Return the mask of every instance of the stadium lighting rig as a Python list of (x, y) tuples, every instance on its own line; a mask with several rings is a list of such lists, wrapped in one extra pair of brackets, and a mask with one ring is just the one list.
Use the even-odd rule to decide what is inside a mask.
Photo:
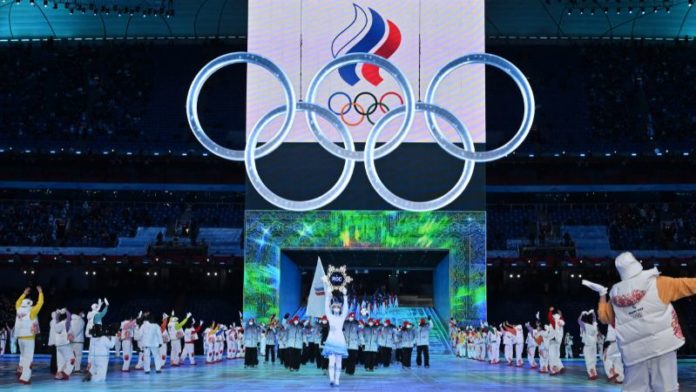
[[(42, 7), (56, 10), (63, 9), (71, 15), (77, 13), (86, 14), (89, 10), (89, 13), (95, 16), (108, 16), (112, 14), (119, 17), (123, 15), (149, 17), (147, 16), (169, 18), (175, 16), (175, 11), (174, 0), (136, 1), (138, 0), (41, 0)], [(37, 6), (37, 0), (28, 0), (29, 6)], [(23, 0), (15, 0), (17, 5), (21, 4)]]
[(694, 0), (682, 1), (684, 0), (554, 0), (546, 0), (546, 4), (550, 6), (555, 3), (563, 6), (567, 15), (587, 15), (604, 14), (614, 13), (617, 15), (645, 15), (647, 11), (652, 10), (653, 14), (661, 11), (669, 14), (671, 10), (681, 6), (692, 7)]

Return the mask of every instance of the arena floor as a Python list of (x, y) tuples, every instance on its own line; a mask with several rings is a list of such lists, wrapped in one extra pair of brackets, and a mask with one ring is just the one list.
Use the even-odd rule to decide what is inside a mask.
[[(48, 357), (42, 356), (38, 359), (32, 385), (20, 386), (16, 381), (14, 374), (15, 362), (11, 355), (0, 360), (0, 390), (27, 391), (49, 391), (53, 392), (86, 390), (93, 391), (105, 390), (112, 391), (220, 391), (224, 390), (247, 391), (269, 391), (274, 390), (297, 391), (316, 391), (329, 389), (328, 378), (312, 366), (305, 367), (298, 373), (290, 373), (281, 366), (260, 364), (256, 370), (245, 370), (240, 359), (213, 365), (199, 365), (195, 367), (165, 368), (161, 374), (137, 372), (120, 373), (114, 359), (105, 383), (82, 383), (80, 376), (74, 376), (68, 381), (55, 381), (48, 375)], [(359, 370), (355, 376), (342, 375), (340, 387), (334, 389), (345, 391), (395, 392), (412, 391), (509, 391), (620, 391), (621, 387), (608, 384), (604, 380), (586, 381), (582, 359), (567, 361), (566, 375), (554, 377), (539, 374), (528, 369), (488, 364), (441, 355), (435, 355), (429, 369), (417, 368), (406, 370), (394, 366), (368, 373)], [(696, 391), (696, 360), (682, 360), (679, 364), (681, 391)]]

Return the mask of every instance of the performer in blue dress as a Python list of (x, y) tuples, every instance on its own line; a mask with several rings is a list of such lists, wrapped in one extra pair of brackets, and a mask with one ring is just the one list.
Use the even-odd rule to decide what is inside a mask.
[(340, 291), (343, 295), (342, 303), (333, 297), (331, 287), (325, 279), (325, 311), (329, 324), (329, 333), (323, 348), (322, 355), (328, 359), (328, 372), (331, 386), (339, 386), (339, 382), (342, 365), (342, 359), (348, 357), (347, 345), (343, 331), (343, 327), (345, 320), (348, 316), (347, 291), (345, 287), (341, 287)]

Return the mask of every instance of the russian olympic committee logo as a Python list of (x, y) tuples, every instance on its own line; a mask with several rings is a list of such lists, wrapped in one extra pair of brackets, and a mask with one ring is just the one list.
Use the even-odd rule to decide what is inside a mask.
[[(305, 99), (298, 102), (291, 81), (279, 66), (261, 55), (244, 52), (229, 53), (214, 59), (203, 67), (195, 77), (187, 94), (186, 113), (193, 134), (208, 151), (224, 159), (244, 162), (250, 183), (265, 200), (280, 208), (293, 211), (307, 211), (322, 208), (336, 199), (348, 186), (357, 161), (364, 163), (368, 179), (377, 194), (394, 207), (410, 211), (432, 211), (448, 205), (463, 193), (472, 177), (475, 163), (493, 161), (505, 157), (521, 145), (531, 129), (535, 111), (534, 95), (524, 74), (513, 64), (501, 57), (485, 53), (465, 54), (440, 67), (428, 86), (422, 103), (416, 101), (411, 84), (402, 71), (387, 59), (376, 53), (383, 45), (372, 53), (358, 52), (338, 54), (315, 74), (308, 87)], [(500, 147), (487, 151), (475, 151), (474, 142), (463, 120), (458, 118), (451, 112), (435, 103), (437, 90), (445, 77), (458, 68), (473, 64), (484, 64), (500, 69), (513, 79), (521, 93), (524, 107), (522, 123), (513, 137)], [(220, 68), (237, 63), (247, 63), (259, 66), (272, 74), (280, 83), (284, 91), (285, 103), (259, 118), (248, 136), (246, 147), (243, 151), (226, 148), (213, 141), (201, 126), (197, 108), (199, 96), (205, 82)], [(455, 185), (444, 195), (428, 201), (412, 201), (397, 196), (388, 189), (378, 175), (375, 160), (390, 154), (404, 141), (412, 125), (417, 111), (424, 114), (427, 128), (436, 143), (449, 154), (465, 162), (462, 173)], [(256, 167), (256, 159), (270, 154), (281, 145), (291, 130), (297, 111), (305, 113), (308, 126), (318, 143), (331, 154), (345, 161), (343, 170), (337, 182), (325, 193), (312, 199), (299, 201), (284, 198), (272, 192), (261, 179)], [(374, 103), (362, 108), (356, 102), (360, 95), (350, 100), (351, 104), (339, 110), (329, 109), (316, 103), (318, 88), (331, 72), (354, 69), (359, 65), (375, 67), (377, 75), (383, 70), (395, 80), (402, 93), (395, 97), (390, 111), (383, 102), (392, 95), (389, 91), (380, 97), (370, 96)], [(362, 110), (369, 123), (373, 123), (368, 114), (372, 110), (382, 110), (385, 114), (375, 122), (366, 139), (364, 151), (356, 151), (353, 138), (340, 115), (349, 108)], [(279, 116), (286, 116), (279, 131), (261, 146), (257, 146), (260, 134), (269, 123)], [(378, 137), (385, 127), (398, 117), (404, 117), (398, 131), (384, 144), (377, 146)], [(343, 142), (343, 146), (334, 143), (320, 127), (317, 115), (337, 130)], [(461, 140), (461, 147), (448, 139), (437, 124), (437, 118), (446, 122), (456, 131)], [(399, 30), (387, 22), (389, 35)], [(373, 14), (370, 31), (377, 22)], [(347, 51), (354, 49), (358, 42)]]
[[(331, 42), (331, 54), (334, 59), (344, 54), (359, 53), (370, 53), (388, 59), (398, 50), (402, 41), (401, 31), (396, 23), (383, 17), (380, 13), (369, 7), (367, 12), (360, 5), (353, 3), (354, 14), (351, 23), (337, 34)], [(380, 98), (370, 91), (363, 91), (352, 97), (347, 92), (338, 91), (331, 94), (327, 102), (328, 108), (342, 120), (344, 124), (352, 127), (361, 125), (365, 120), (374, 125), (373, 116), (377, 110), (384, 114), (390, 110), (384, 99), (392, 96), (394, 100), (392, 107), (405, 104), (402, 97), (397, 91), (391, 91), (381, 94)], [(339, 67), (338, 73), (342, 80), (350, 86), (354, 86), (363, 80), (375, 87), (379, 86), (384, 80), (380, 73), (380, 68), (373, 64), (364, 64), (361, 68), (358, 76), (358, 64), (350, 64)], [(358, 115), (356, 120), (351, 119), (347, 116), (351, 111), (355, 111)]]

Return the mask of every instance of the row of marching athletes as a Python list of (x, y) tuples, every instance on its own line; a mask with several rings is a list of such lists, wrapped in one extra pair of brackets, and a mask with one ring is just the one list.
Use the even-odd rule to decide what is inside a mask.
[[(356, 320), (355, 313), (350, 313), (342, 327), (348, 350), (347, 360), (342, 362), (342, 368), (350, 375), (354, 374), (357, 364), (363, 364), (366, 371), (373, 371), (378, 366), (389, 367), (394, 359), (405, 368), (410, 368), (414, 346), (416, 349), (416, 358), (417, 366), (430, 367), (429, 348), (429, 337), (432, 324), (430, 318), (420, 320), (417, 327), (407, 320), (398, 326), (392, 324), (391, 320), (387, 319), (382, 323), (377, 319)], [(244, 331), (245, 367), (254, 367), (258, 365), (259, 348), (264, 352), (266, 361), (274, 364), (277, 350), (279, 362), (292, 372), (299, 371), (300, 367), (312, 363), (319, 369), (328, 370), (328, 361), (321, 354), (329, 332), (328, 318), (324, 316), (318, 319), (301, 319), (296, 316), (292, 318), (287, 313), (280, 323), (272, 316), (268, 326), (258, 325), (254, 319), (247, 320)]]
[[(504, 356), (508, 366), (524, 367), (523, 357), (525, 350), (530, 369), (538, 369), (539, 373), (547, 373), (553, 376), (565, 373), (561, 355), (561, 344), (566, 343), (566, 358), (572, 357), (572, 337), (564, 332), (565, 323), (561, 311), (551, 307), (547, 316), (548, 322), (541, 322), (538, 312), (536, 322), (524, 324), (527, 331), (526, 338), (522, 324), (512, 325), (506, 322), (496, 327), (483, 323), (479, 328), (467, 327), (456, 332), (455, 352), (457, 356), (470, 358), (495, 364), (500, 363), (500, 352), (502, 343)], [(623, 380), (623, 365), (617, 348), (614, 328), (610, 325), (606, 340), (598, 348), (598, 330), (594, 310), (582, 312), (578, 320), (580, 325), (584, 356), (589, 380), (598, 380), (596, 365), (598, 351), (603, 361), (608, 381), (621, 384)], [(538, 351), (539, 365), (535, 359)]]
[[(88, 342), (87, 366), (84, 379), (94, 381), (105, 381), (111, 350), (123, 359), (122, 372), (128, 372), (134, 356), (138, 359), (135, 369), (149, 373), (153, 363), (158, 374), (169, 356), (171, 366), (176, 367), (188, 360), (191, 365), (195, 365), (194, 346), (199, 337), (203, 322), (196, 323), (189, 312), (181, 322), (174, 314), (163, 314), (161, 322), (157, 322), (149, 311), (125, 320), (115, 327), (102, 326), (102, 322), (108, 310), (108, 300), (99, 300), (91, 306), (86, 322), (81, 313), (73, 314), (66, 308), (55, 310), (51, 315), (48, 344), (55, 348), (51, 369), (56, 380), (68, 380), (73, 373), (80, 373), (84, 346)], [(40, 334), (38, 315), (44, 303), (44, 296), (41, 287), (37, 287), (38, 294), (36, 305), (28, 296), (32, 290), (27, 287), (16, 303), (16, 318), (13, 330), (20, 354), (17, 372), (18, 382), (30, 385), (36, 336)], [(225, 352), (228, 359), (239, 358), (243, 352), (243, 331), (238, 327), (213, 324), (203, 332), (206, 363), (220, 362)]]

